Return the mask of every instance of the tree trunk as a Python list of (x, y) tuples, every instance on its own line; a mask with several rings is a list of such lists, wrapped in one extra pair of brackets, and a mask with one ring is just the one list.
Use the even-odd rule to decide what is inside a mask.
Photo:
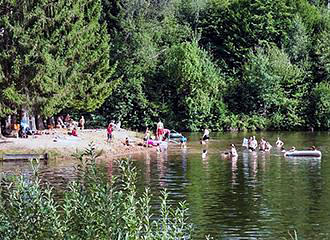
[(1, 123), (3, 123), (3, 119), (0, 118), (0, 139), (2, 139), (3, 138), (2, 131), (3, 124)]
[(37, 115), (36, 117), (35, 115), (36, 129), (40, 130), (44, 130), (45, 128), (44, 122), (42, 117), (39, 115)]

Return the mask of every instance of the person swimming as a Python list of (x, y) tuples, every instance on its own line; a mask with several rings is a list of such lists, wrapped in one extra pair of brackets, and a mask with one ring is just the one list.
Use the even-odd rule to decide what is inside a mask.
[(284, 144), (284, 142), (279, 139), (281, 138), (278, 137), (276, 142), (276, 146), (279, 148), (283, 148), (282, 147)]

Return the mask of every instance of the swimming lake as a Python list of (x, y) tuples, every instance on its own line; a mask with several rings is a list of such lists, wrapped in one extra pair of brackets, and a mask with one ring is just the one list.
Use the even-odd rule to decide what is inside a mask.
[[(176, 144), (170, 144), (168, 151), (160, 153), (152, 152), (146, 152), (129, 156), (134, 160), (139, 172), (138, 188), (149, 187), (156, 199), (162, 189), (167, 189), (171, 203), (176, 205), (178, 201), (187, 201), (189, 208), (190, 218), (195, 228), (194, 239), (205, 239), (206, 234), (218, 239), (291, 239), (289, 233), (293, 235), (295, 230), (299, 239), (330, 239), (330, 132), (258, 132), (256, 133), (212, 133), (209, 143), (205, 146), (198, 143), (202, 133), (185, 134), (188, 138), (188, 144), (186, 149), (182, 149)], [(43, 176), (56, 188), (62, 188), (70, 179), (74, 171), (75, 161), (54, 160), (41, 166)], [(284, 147), (288, 149), (294, 146), (298, 149), (306, 149), (314, 145), (322, 152), (322, 158), (285, 158), (282, 152), (274, 146), (276, 141), (278, 136), (285, 142)], [(258, 141), (262, 136), (275, 147), (269, 153), (255, 152), (251, 153), (241, 147), (243, 137), (247, 137), (256, 135)], [(7, 172), (20, 170), (27, 175), (31, 172), (29, 162), (4, 162), (0, 167), (0, 172)], [(238, 158), (224, 158), (221, 153), (229, 148), (231, 142), (237, 146)], [(115, 164), (110, 159), (106, 164), (109, 174), (114, 174)], [(204, 160), (201, 153), (203, 149), (208, 149), (208, 155)], [(157, 205), (159, 200), (154, 200), (153, 204)]]

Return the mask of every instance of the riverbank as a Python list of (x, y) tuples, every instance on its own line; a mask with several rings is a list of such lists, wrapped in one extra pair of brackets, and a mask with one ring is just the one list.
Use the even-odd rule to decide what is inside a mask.
[[(114, 131), (113, 136), (113, 140), (110, 144), (106, 140), (106, 129), (92, 129), (78, 130), (78, 137), (69, 136), (66, 129), (57, 129), (53, 130), (48, 130), (44, 131), (39, 135), (30, 136), (26, 138), (4, 137), (0, 139), (0, 153), (49, 153), (54, 156), (69, 156), (78, 151), (84, 151), (91, 143), (95, 146), (97, 150), (104, 152), (104, 156), (114, 157), (116, 156), (145, 151), (149, 151), (149, 149), (143, 146), (142, 135), (139, 133), (122, 129), (119, 131)], [(131, 143), (129, 147), (124, 144), (127, 137), (128, 137)]]

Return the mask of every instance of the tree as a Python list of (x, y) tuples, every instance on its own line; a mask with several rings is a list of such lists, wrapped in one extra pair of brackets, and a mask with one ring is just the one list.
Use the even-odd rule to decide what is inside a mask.
[(318, 84), (315, 88), (313, 92), (313, 100), (315, 112), (314, 111), (315, 120), (315, 124), (317, 128), (321, 129), (326, 130), (330, 129), (330, 86), (329, 82), (323, 82)]
[(164, 94), (160, 83), (160, 79), (164, 78), (160, 69), (164, 60), (166, 53), (172, 45), (183, 41), (190, 38), (191, 33), (189, 26), (179, 24), (175, 16), (175, 10), (169, 1), (138, 1), (104, 0), (103, 3), (106, 8), (105, 16), (106, 20), (115, 19), (115, 24), (108, 25), (108, 32), (112, 34), (113, 40), (113, 47), (110, 53), (113, 61), (117, 63), (117, 68), (115, 74), (121, 81), (116, 91), (113, 92), (103, 105), (100, 112), (110, 118), (121, 120), (124, 127), (139, 129), (147, 125), (149, 126), (160, 117), (168, 118), (168, 112), (162, 101)]
[(304, 82), (304, 73), (302, 69), (290, 63), (288, 56), (281, 50), (274, 46), (264, 49), (258, 49), (256, 52), (249, 55), (249, 60), (244, 66), (243, 80), (238, 86), (235, 97), (239, 99), (240, 107), (240, 111), (247, 114), (260, 114), (271, 119), (271, 127), (278, 129), (283, 129), (298, 128), (304, 125), (305, 119), (301, 116), (303, 97), (306, 90), (306, 86)]
[(168, 86), (170, 89), (166, 100), (172, 102), (171, 108), (176, 113), (176, 117), (186, 129), (193, 131), (199, 130), (205, 128), (205, 125), (210, 124), (213, 119), (213, 112), (219, 114), (226, 109), (214, 109), (217, 107), (224, 107), (220, 104), (222, 101), (222, 92), (225, 88), (226, 84), (218, 69), (212, 62), (207, 52), (199, 48), (197, 42), (193, 41), (176, 45), (171, 48), (167, 54), (164, 66), (164, 70), (169, 81)]
[(208, 9), (201, 15), (200, 26), (202, 29), (202, 35), (201, 42), (205, 48), (209, 48), (217, 59), (224, 59), (231, 69), (235, 68), (241, 69), (242, 65), (246, 62), (249, 52), (254, 48), (259, 47), (268, 42), (273, 42), (280, 47), (283, 43), (287, 36), (288, 27), (293, 16), (291, 8), (287, 5), (285, 1), (279, 0), (270, 1), (256, 0), (242, 0), (232, 1), (228, 4), (225, 0), (223, 4), (218, 4), (219, 1), (212, 0)]
[(330, 44), (329, 46), (330, 38), (330, 31), (325, 31), (320, 34), (320, 35), (317, 41), (317, 43), (315, 47), (317, 57), (317, 61), (315, 64), (319, 65), (318, 66), (320, 79), (330, 81)]
[(26, 108), (44, 116), (50, 116), (59, 112), (65, 108), (92, 111), (101, 105), (112, 89), (110, 81), (113, 71), (109, 63), (109, 37), (104, 23), (100, 23), (101, 7), (100, 1), (74, 0), (60, 0), (55, 2), (47, 0), (25, 1), (16, 1), (2, 0), (0, 4), (0, 25), (3, 30), (1, 42), (0, 63), (0, 77), (2, 97), (7, 99), (5, 114), (18, 108)]
[(291, 60), (294, 64), (298, 64), (302, 67), (307, 60), (308, 60), (310, 47), (310, 43), (309, 39), (310, 37), (307, 33), (306, 27), (299, 16), (296, 16), (292, 21), (288, 33), (288, 37), (284, 44), (286, 53), (288, 54)]

